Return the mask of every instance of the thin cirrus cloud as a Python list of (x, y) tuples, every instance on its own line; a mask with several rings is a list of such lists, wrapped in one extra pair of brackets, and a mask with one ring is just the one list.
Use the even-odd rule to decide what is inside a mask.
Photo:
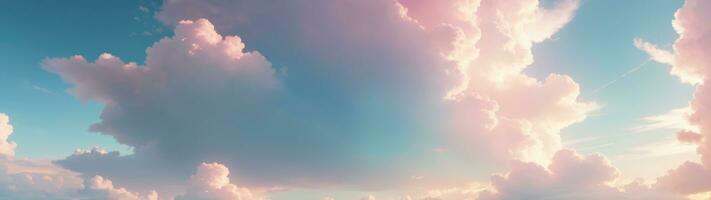
[(485, 200), (512, 199), (574, 199), (585, 200), (608, 199), (649, 199), (664, 200), (685, 199), (683, 196), (670, 192), (655, 188), (640, 181), (636, 181), (618, 186), (612, 186), (612, 182), (619, 178), (619, 172), (603, 156), (594, 154), (586, 156), (582, 156), (571, 150), (561, 150), (554, 155), (551, 164), (546, 167), (533, 163), (513, 162), (511, 171), (503, 175), (494, 175), (492, 179), (493, 191), (482, 191), (478, 199)]

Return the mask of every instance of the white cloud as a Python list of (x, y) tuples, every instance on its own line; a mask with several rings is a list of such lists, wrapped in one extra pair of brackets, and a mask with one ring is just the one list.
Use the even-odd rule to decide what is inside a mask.
[(634, 132), (645, 132), (657, 130), (662, 129), (666, 129), (685, 130), (698, 131), (698, 127), (695, 126), (688, 122), (689, 117), (692, 112), (691, 107), (685, 107), (683, 108), (673, 109), (666, 113), (657, 115), (648, 116), (643, 118), (642, 121), (645, 122), (630, 129)]
[(115, 187), (112, 181), (104, 178), (100, 176), (96, 176), (87, 181), (86, 186), (85, 192), (92, 194), (92, 198), (100, 199), (113, 200), (158, 200), (158, 195), (154, 190), (145, 196), (141, 196), (140, 194), (126, 190), (125, 188)]
[[(90, 130), (113, 136), (118, 142), (134, 147), (136, 154), (125, 156), (110, 153), (78, 155), (56, 162), (85, 175), (102, 175), (132, 190), (138, 183), (160, 185), (168, 179), (188, 174), (192, 165), (207, 160), (217, 161), (241, 172), (239, 179), (247, 186), (273, 186), (307, 187), (343, 185), (369, 187), (397, 187), (407, 182), (417, 169), (410, 167), (429, 156), (417, 152), (447, 145), (447, 153), (467, 161), (461, 162), (487, 169), (503, 165), (511, 158), (546, 163), (561, 146), (559, 130), (582, 120), (598, 105), (579, 100), (580, 88), (572, 77), (552, 73), (542, 80), (524, 74), (524, 70), (533, 63), (532, 46), (550, 38), (574, 17), (579, 0), (563, 0), (546, 9), (536, 0), (499, 1), (492, 0), (472, 1), (393, 2), (389, 1), (288, 1), (276, 6), (269, 2), (245, 0), (241, 1), (166, 1), (157, 17), (175, 28), (175, 36), (162, 39), (146, 50), (146, 64), (125, 62), (107, 52), (91, 63), (81, 56), (47, 59), (45, 67), (73, 85), (71, 91), (81, 99), (100, 102), (104, 105), (100, 120)], [(217, 30), (241, 36), (222, 36)], [(453, 176), (430, 172), (426, 176)], [(460, 177), (435, 177), (444, 180), (453, 180)], [(378, 151), (379, 159), (372, 159), (373, 151)], [(432, 163), (444, 167), (451, 163)], [(271, 12), (256, 12), (267, 9), (276, 9)], [(432, 144), (418, 144), (428, 139)], [(442, 8), (430, 12), (425, 8)], [(475, 173), (490, 174), (490, 170)]]
[(229, 169), (220, 163), (202, 163), (198, 168), (196, 173), (190, 177), (188, 192), (185, 195), (175, 198), (179, 200), (183, 199), (188, 200), (251, 200), (264, 199), (264, 198), (246, 188), (239, 187), (231, 183), (229, 177)]

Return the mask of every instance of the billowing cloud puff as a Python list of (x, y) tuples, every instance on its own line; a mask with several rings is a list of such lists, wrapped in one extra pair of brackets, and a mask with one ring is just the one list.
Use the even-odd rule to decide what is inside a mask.
[(680, 132), (677, 136), (682, 142), (695, 143), (699, 144), (697, 151), (701, 156), (701, 164), (688, 162), (671, 171), (665, 176), (658, 178), (658, 184), (663, 187), (673, 189), (681, 193), (689, 194), (701, 192), (711, 191), (711, 181), (708, 177), (711, 171), (711, 136), (711, 89), (708, 82), (711, 72), (711, 56), (707, 56), (711, 49), (711, 26), (707, 19), (711, 19), (711, 15), (708, 11), (711, 7), (711, 2), (702, 0), (687, 0), (682, 7), (676, 13), (672, 23), (679, 36), (673, 46), (673, 51), (662, 50), (651, 44), (636, 40), (635, 44), (641, 49), (647, 52), (656, 61), (672, 65), (671, 74), (676, 75), (686, 82), (697, 84), (694, 96), (691, 102), (691, 114), (688, 121), (699, 130), (688, 130)]
[(359, 199), (361, 200), (376, 200), (376, 198), (372, 195), (368, 195), (366, 196)]
[(111, 180), (106, 179), (100, 176), (96, 176), (87, 181), (86, 186), (85, 192), (92, 194), (92, 198), (100, 199), (113, 200), (157, 200), (159, 195), (154, 191), (145, 196), (141, 196), (140, 194), (126, 190), (125, 188), (115, 187)]
[[(561, 147), (558, 132), (563, 128), (582, 119), (597, 106), (578, 100), (579, 90), (577, 83), (568, 76), (553, 74), (541, 81), (522, 73), (523, 69), (533, 62), (532, 45), (549, 38), (573, 17), (579, 1), (565, 0), (550, 8), (542, 7), (537, 0), (497, 1), (460, 1), (403, 2), (371, 0), (343, 0), (291, 1), (276, 3), (245, 0), (241, 1), (166, 1), (158, 17), (167, 24), (175, 26), (175, 35), (161, 40), (148, 49), (145, 64), (127, 63), (110, 54), (104, 54), (91, 63), (81, 56), (47, 59), (44, 66), (75, 86), (70, 90), (81, 99), (100, 102), (104, 105), (100, 122), (93, 125), (91, 130), (112, 136), (121, 143), (134, 147), (134, 155), (121, 156), (116, 153), (79, 153), (57, 163), (88, 176), (101, 175), (133, 190), (136, 184), (159, 185), (165, 180), (186, 175), (193, 171), (188, 167), (207, 161), (218, 161), (240, 172), (239, 178), (246, 186), (295, 186), (344, 185), (360, 187), (385, 187), (397, 184), (416, 174), (447, 176), (436, 173), (437, 166), (409, 167), (438, 155), (430, 150), (446, 146), (453, 155), (471, 159), (470, 165), (495, 167), (513, 158), (529, 161), (544, 162)], [(443, 10), (429, 13), (421, 9), (434, 6)], [(217, 30), (241, 36), (221, 36)], [(523, 95), (530, 104), (519, 104)], [(379, 182), (373, 183), (371, 177), (380, 177)]]
[(79, 190), (83, 189), (82, 180), (75, 172), (67, 170), (55, 165), (48, 161), (11, 158), (0, 159), (0, 199), (66, 199), (70, 197), (76, 197)]
[(175, 199), (198, 200), (251, 200), (264, 199), (257, 194), (253, 194), (248, 188), (242, 188), (230, 183), (229, 174), (229, 169), (223, 165), (218, 163), (202, 163), (198, 168), (196, 173), (190, 177), (190, 186), (186, 194)]
[(670, 170), (668, 174), (664, 176), (658, 178), (657, 182), (660, 187), (680, 192), (686, 194), (691, 194), (703, 192), (708, 191), (711, 186), (711, 182), (708, 180), (711, 179), (711, 172), (708, 168), (697, 163), (687, 161), (683, 164), (674, 170)]
[(681, 78), (684, 82), (693, 83), (701, 83), (707, 76), (710, 72), (708, 66), (711, 62), (711, 58), (702, 54), (702, 52), (708, 52), (709, 44), (711, 40), (708, 34), (711, 30), (711, 26), (709, 26), (707, 21), (711, 16), (708, 12), (704, 12), (709, 8), (709, 2), (701, 0), (687, 0), (682, 8), (675, 13), (675, 18), (672, 24), (679, 37), (674, 44), (672, 52), (660, 49), (654, 45), (640, 40), (635, 40), (635, 45), (639, 48), (647, 52), (656, 61), (672, 65), (671, 73)]
[[(15, 158), (12, 154), (6, 155), (0, 158), (0, 199), (15, 199), (19, 200), (26, 199), (30, 200), (41, 199), (98, 199), (121, 200), (157, 200), (157, 194), (152, 192), (145, 196), (141, 196), (137, 193), (131, 192), (123, 188), (116, 188), (111, 181), (100, 176), (97, 176), (90, 179), (82, 179), (78, 173), (68, 170), (56, 165), (50, 161), (44, 160), (27, 159)], [(9, 123), (9, 117), (0, 112), (0, 129), (2, 129), (4, 135), (9, 135), (12, 131), (12, 127)], [(11, 151), (17, 146), (13, 143), (8, 143), (6, 138), (0, 140), (0, 144), (12, 144)], [(96, 148), (89, 152), (80, 152), (83, 153), (106, 153)]]
[(555, 154), (551, 163), (547, 168), (534, 163), (518, 162), (513, 162), (511, 171), (505, 175), (495, 175), (492, 179), (493, 191), (486, 191), (481, 193), (478, 199), (485, 200), (503, 199), (512, 200), (534, 199), (583, 200), (612, 199), (657, 199), (661, 200), (684, 199), (684, 197), (652, 188), (640, 182), (636, 181), (619, 188), (614, 187), (610, 185), (619, 175), (618, 171), (602, 156), (596, 155), (581, 156), (570, 150), (561, 150)]
[(688, 130), (683, 130), (677, 133), (677, 139), (682, 142), (686, 143), (695, 144), (700, 143), (702, 139), (702, 135)]
[[(522, 70), (533, 62), (532, 45), (549, 38), (564, 25), (571, 20), (578, 5), (578, 1), (572, 0), (560, 1), (551, 8), (542, 8), (537, 0), (507, 1), (411, 1), (405, 0), (401, 3), (408, 9), (407, 14), (427, 28), (449, 27), (459, 33), (453, 42), (451, 51), (447, 52), (447, 58), (455, 62), (463, 81), (449, 92), (447, 97), (464, 102), (477, 101), (484, 101), (484, 106), (474, 106), (463, 105), (454, 107), (469, 116), (479, 113), (480, 117), (456, 118), (451, 121), (486, 118), (478, 123), (469, 121), (459, 122), (460, 133), (469, 135), (469, 139), (455, 138), (459, 141), (487, 140), (475, 137), (500, 138), (491, 140), (495, 147), (507, 149), (512, 155), (499, 155), (500, 159), (513, 156), (524, 160), (545, 161), (560, 148), (560, 140), (557, 134), (562, 128), (584, 119), (586, 113), (596, 108), (595, 104), (578, 102), (579, 87), (569, 76), (552, 74), (544, 80), (538, 80), (522, 74)], [(519, 102), (521, 95), (538, 106), (534, 109)], [(489, 132), (494, 134), (471, 134)], [(471, 149), (467, 151), (480, 151)]]

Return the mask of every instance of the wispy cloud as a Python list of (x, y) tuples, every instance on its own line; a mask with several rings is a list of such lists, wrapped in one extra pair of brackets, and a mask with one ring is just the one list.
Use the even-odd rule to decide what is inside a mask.
[(696, 146), (694, 145), (683, 144), (672, 139), (664, 139), (663, 141), (657, 142), (647, 143), (636, 146), (629, 149), (628, 153), (621, 154), (615, 157), (620, 160), (630, 160), (659, 157), (669, 156), (686, 153), (692, 153), (696, 150)]
[(52, 91), (46, 88), (42, 87), (38, 85), (32, 85), (32, 89), (46, 94), (54, 95), (55, 93)]
[(636, 133), (646, 132), (663, 129), (678, 130), (689, 130), (698, 132), (698, 127), (690, 124), (687, 119), (692, 110), (688, 106), (683, 108), (674, 109), (666, 113), (662, 114), (654, 115), (645, 117), (641, 119), (642, 123), (634, 126), (630, 130)]

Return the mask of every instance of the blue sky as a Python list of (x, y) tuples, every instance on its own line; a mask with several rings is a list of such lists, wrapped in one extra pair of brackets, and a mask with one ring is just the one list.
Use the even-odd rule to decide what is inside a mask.
[[(0, 102), (5, 112), (12, 116), (17, 131), (24, 133), (12, 135), (20, 144), (40, 136), (52, 138), (41, 144), (35, 141), (19, 150), (18, 155), (30, 157), (60, 158), (78, 148), (100, 146), (113, 150), (127, 151), (129, 147), (117, 145), (111, 138), (87, 132), (88, 125), (96, 121), (101, 107), (91, 102), (81, 102), (65, 92), (69, 87), (64, 81), (41, 68), (41, 61), (48, 57), (59, 57), (81, 55), (91, 58), (108, 51), (128, 61), (142, 62), (145, 56), (144, 48), (162, 37), (172, 34), (169, 29), (153, 19), (153, 13), (157, 6), (138, 1), (96, 2), (92, 1), (52, 2), (52, 6), (36, 6), (32, 1), (24, 3), (11, 2), (12, 6), (5, 6), (2, 15), (3, 27), (13, 27), (3, 33), (3, 44), (0, 48), (4, 70), (3, 78), (8, 84), (1, 85), (3, 91), (10, 91), (9, 95)], [(623, 78), (619, 77), (629, 70), (642, 64), (648, 57), (632, 45), (632, 39), (641, 37), (669, 47), (676, 37), (669, 20), (681, 5), (681, 1), (658, 0), (654, 2), (601, 0), (597, 1), (583, 1), (576, 17), (551, 40), (536, 46), (534, 50), (535, 62), (526, 72), (543, 79), (549, 73), (569, 74), (580, 84), (583, 97), (603, 104), (604, 108), (588, 119), (565, 130), (562, 135), (566, 139), (595, 136), (606, 138), (616, 138), (614, 143), (625, 143), (619, 147), (609, 147), (592, 151), (611, 152), (622, 150), (631, 139), (638, 140), (639, 136), (627, 136), (630, 128), (643, 117), (663, 113), (669, 109), (682, 107), (687, 104), (693, 88), (678, 82), (676, 78), (668, 75), (668, 68), (659, 63), (647, 63), (639, 70)], [(617, 78), (615, 83), (595, 93), (592, 92)], [(152, 9), (149, 14), (140, 10), (139, 6)], [(664, 133), (648, 137), (651, 142)], [(638, 12), (628, 12), (632, 6)], [(12, 19), (22, 19), (22, 23)]]
[[(18, 150), (18, 155), (35, 158), (60, 158), (72, 153), (76, 148), (89, 148), (95, 146), (101, 146), (108, 149), (126, 151), (128, 147), (120, 146), (109, 137), (87, 132), (89, 125), (97, 120), (101, 107), (92, 102), (81, 102), (65, 92), (69, 86), (58, 77), (42, 69), (41, 62), (47, 57), (62, 57), (74, 55), (85, 55), (89, 57), (95, 57), (104, 52), (113, 52), (129, 60), (141, 62), (145, 56), (144, 48), (167, 34), (163, 27), (152, 18), (152, 14), (142, 12), (138, 6), (151, 6), (138, 1), (117, 1), (107, 2), (85, 1), (61, 2), (25, 2), (13, 1), (2, 7), (2, 25), (10, 28), (3, 31), (0, 49), (2, 53), (2, 67), (5, 72), (0, 75), (4, 83), (0, 89), (9, 93), (1, 100), (3, 111), (12, 116), (16, 131), (23, 134), (14, 134), (11, 138), (21, 143), (28, 141), (35, 141)], [(47, 140), (34, 140), (39, 137)], [(152, 33), (147, 36), (144, 32)]]
[[(274, 199), (320, 198), (329, 194), (337, 199), (355, 199), (364, 194), (401, 195), (401, 191), (368, 189), (399, 183), (399, 178), (423, 179), (405, 173), (423, 173), (426, 179), (441, 171), (437, 184), (449, 185), (479, 178), (473, 182), (485, 182), (491, 172), (503, 172), (510, 167), (498, 167), (507, 159), (491, 152), (491, 163), (478, 165), (480, 153), (456, 151), (487, 151), (486, 143), (449, 144), (451, 138), (428, 135), (443, 130), (441, 124), (428, 124), (452, 112), (435, 101), (440, 85), (426, 85), (439, 81), (438, 77), (423, 80), (420, 65), (445, 63), (429, 59), (432, 53), (415, 50), (419, 47), (430, 47), (430, 43), (411, 44), (407, 42), (430, 37), (410, 25), (388, 18), (389, 7), (378, 1), (372, 7), (353, 3), (354, 10), (371, 8), (368, 15), (355, 19), (344, 17), (363, 13), (339, 10), (316, 12), (297, 2), (269, 5), (248, 1), (202, 3), (171, 1), (167, 4), (150, 1), (81, 1), (10, 1), (0, 7), (0, 72), (0, 112), (8, 115), (15, 132), (9, 138), (17, 143), (15, 157), (66, 161), (72, 165), (71, 155), (77, 149), (100, 147), (110, 152), (117, 151), (137, 166), (152, 156), (165, 157), (166, 149), (183, 149), (186, 158), (155, 162), (193, 164), (214, 159), (234, 169), (250, 172), (263, 168), (264, 174), (244, 175), (245, 184), (260, 189), (292, 184), (307, 187), (273, 195)], [(653, 180), (687, 160), (698, 161), (698, 156), (690, 146), (676, 146), (675, 135), (679, 127), (667, 127), (635, 132), (635, 128), (646, 124), (645, 118), (688, 106), (696, 88), (669, 74), (670, 66), (652, 61), (649, 55), (634, 46), (634, 38), (640, 38), (670, 50), (679, 36), (670, 23), (685, 2), (681, 0), (581, 0), (574, 11), (574, 17), (547, 40), (533, 45), (533, 63), (521, 75), (542, 81), (551, 74), (568, 75), (581, 89), (570, 110), (576, 110), (585, 102), (596, 102), (600, 109), (576, 113), (585, 119), (579, 122), (561, 122), (562, 130), (550, 133), (560, 137), (564, 148), (571, 148), (582, 154), (602, 153), (622, 174), (621, 179), (643, 178)], [(160, 60), (171, 58), (165, 49), (181, 49), (175, 28), (185, 27), (184, 38), (191, 38), (193, 22), (186, 26), (179, 19), (197, 20), (204, 17), (211, 24), (199, 27), (224, 36), (236, 35), (244, 46), (239, 51), (258, 55), (250, 66), (263, 65), (261, 58), (275, 75), (265, 78), (280, 85), (273, 91), (246, 77), (247, 90), (226, 80), (226, 96), (195, 83), (195, 93), (166, 91), (155, 96), (130, 98), (122, 96), (120, 82), (85, 80), (69, 69), (81, 65), (93, 66), (93, 61), (107, 52), (126, 63), (135, 62), (142, 67), (157, 69), (162, 66), (144, 63), (147, 56)], [(162, 109), (192, 105), (179, 100), (153, 105), (153, 100), (183, 99), (202, 100), (216, 104), (183, 110), (198, 118), (188, 120)], [(482, 81), (484, 86), (467, 86), (486, 100), (478, 99), (474, 103), (486, 110), (487, 99), (505, 108), (508, 96), (482, 89), (488, 82)], [(438, 14), (434, 7), (426, 7), (424, 14), (419, 14), (418, 3), (401, 3), (423, 29), (433, 28), (425, 18)], [(282, 133), (220, 135), (232, 128), (242, 131), (291, 132), (325, 131), (299, 137)], [(81, 54), (88, 62), (68, 65), (46, 62), (51, 58), (67, 58)], [(648, 147), (668, 144), (685, 150), (659, 155)], [(398, 177), (366, 185), (367, 178), (381, 174)], [(134, 180), (121, 180), (124, 171), (106, 175), (121, 184), (132, 185)], [(154, 88), (157, 80), (135, 81), (137, 88)], [(551, 151), (542, 159), (533, 155), (529, 161), (543, 165), (550, 161)], [(195, 166), (173, 167), (187, 179)], [(564, 0), (542, 0), (542, 7), (552, 9)], [(363, 168), (335, 179), (331, 174), (352, 170), (346, 166)], [(388, 65), (404, 65), (414, 63), (410, 70), (382, 68)], [(215, 116), (205, 116), (199, 111), (222, 108)], [(163, 125), (187, 121), (196, 123), (176, 128)], [(223, 124), (223, 120), (248, 120), (239, 125)], [(288, 150), (294, 142), (313, 148)], [(95, 122), (105, 127), (94, 133), (88, 130)], [(94, 91), (93, 84), (106, 84), (107, 91)], [(88, 94), (68, 94), (70, 88), (79, 88)], [(243, 101), (242, 89), (256, 98)], [(270, 166), (284, 163), (294, 164), (286, 169)], [(504, 124), (516, 114), (496, 119)], [(337, 9), (340, 5), (324, 4), (323, 9)], [(342, 22), (347, 22), (353, 30), (345, 33)], [(535, 97), (521, 95), (516, 97), (522, 102)], [(207, 76), (219, 81), (220, 77), (207, 70)], [(394, 169), (402, 169), (402, 175), (387, 174)], [(149, 47), (157, 49), (155, 55), (146, 55)], [(222, 62), (187, 61), (208, 65)], [(251, 122), (269, 118), (275, 123)], [(101, 171), (80, 172), (84, 177)], [(193, 151), (215, 143), (217, 147)], [(227, 145), (232, 139), (246, 142)], [(553, 83), (552, 90), (566, 85)], [(157, 120), (151, 117), (163, 115), (167, 119)], [(174, 195), (176, 187), (164, 190)], [(207, 99), (195, 98), (191, 95), (205, 95)], [(256, 175), (264, 175), (265, 181), (257, 180)], [(102, 77), (102, 72), (85, 76)], [(191, 147), (191, 137), (199, 143)], [(131, 156), (137, 147), (141, 153)], [(277, 155), (271, 159), (259, 155)], [(315, 164), (323, 168), (307, 169)], [(173, 175), (171, 171), (156, 177)], [(107, 102), (118, 102), (115, 108)], [(470, 35), (466, 26), (462, 32)], [(394, 38), (390, 33), (403, 35)]]

